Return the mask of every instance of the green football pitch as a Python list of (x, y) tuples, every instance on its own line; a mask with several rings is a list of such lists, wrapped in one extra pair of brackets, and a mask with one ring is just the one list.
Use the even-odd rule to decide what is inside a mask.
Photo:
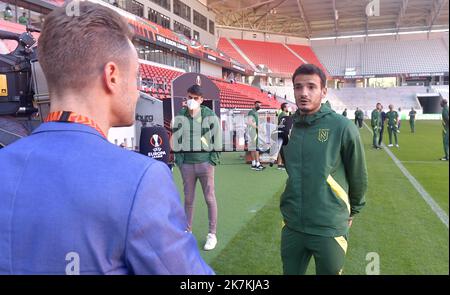
[[(369, 177), (369, 188), (366, 197), (367, 205), (355, 219), (351, 230), (344, 274), (365, 274), (374, 254), (379, 257), (380, 274), (449, 274), (449, 230), (384, 150), (375, 150), (371, 148), (372, 137), (370, 131), (363, 127), (360, 131), (365, 148)], [(216, 194), (218, 209), (217, 247), (212, 251), (201, 251), (203, 258), (210, 264), (217, 274), (283, 274), (280, 255), (280, 233), (282, 222), (279, 206), (279, 200), (287, 177), (286, 172), (268, 167), (262, 172), (252, 171), (249, 166), (244, 164), (243, 153), (222, 153), (222, 164), (216, 168)], [(449, 171), (448, 162), (438, 161), (443, 155), (441, 131), (441, 123), (437, 121), (416, 121), (416, 133), (411, 135), (408, 122), (403, 120), (399, 140), (399, 148), (389, 148), (409, 172), (423, 187), (448, 216), (449, 202)], [(201, 250), (208, 231), (207, 211), (200, 185), (197, 183), (193, 230)], [(176, 167), (173, 173), (180, 192), (182, 192), (182, 183), (179, 171)], [(314, 274), (314, 263), (312, 259), (308, 274)], [(383, 140), (387, 143), (387, 133)]]

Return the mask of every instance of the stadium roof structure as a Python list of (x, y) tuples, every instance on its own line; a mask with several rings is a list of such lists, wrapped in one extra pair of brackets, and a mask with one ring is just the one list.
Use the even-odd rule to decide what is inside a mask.
[(241, 30), (258, 31), (276, 34), (294, 35), (298, 37), (311, 38), (337, 37), (353, 35), (367, 35), (418, 31), (449, 30), (449, 7), (448, 0), (204, 0), (209, 8), (217, 14), (216, 21), (219, 28), (232, 28)]

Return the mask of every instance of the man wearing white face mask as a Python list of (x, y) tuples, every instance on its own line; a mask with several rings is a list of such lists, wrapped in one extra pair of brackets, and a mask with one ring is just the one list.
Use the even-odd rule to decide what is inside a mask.
[[(175, 163), (180, 169), (183, 181), (185, 200), (185, 209), (187, 220), (186, 232), (192, 232), (192, 226), (196, 183), (199, 178), (201, 184), (206, 203), (208, 208), (209, 230), (204, 247), (205, 251), (214, 249), (217, 243), (216, 233), (217, 217), (217, 205), (215, 197), (214, 182), (214, 168), (219, 162), (219, 152), (213, 151), (207, 152), (201, 151), (199, 152), (175, 153)], [(188, 95), (185, 108), (180, 111), (179, 116), (184, 116), (189, 124), (181, 127), (182, 141), (186, 141), (189, 145), (191, 150), (195, 150), (195, 146), (202, 146), (206, 148), (214, 143), (209, 140), (208, 135), (219, 138), (220, 134), (214, 134), (220, 131), (220, 123), (214, 112), (208, 107), (201, 105), (203, 101), (203, 93), (199, 85), (193, 85), (187, 90)], [(177, 133), (180, 128), (174, 128), (172, 132)]]

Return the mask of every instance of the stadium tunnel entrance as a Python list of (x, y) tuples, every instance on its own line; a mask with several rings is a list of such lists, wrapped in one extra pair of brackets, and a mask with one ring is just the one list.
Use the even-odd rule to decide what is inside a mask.
[(440, 95), (436, 93), (432, 93), (428, 94), (418, 94), (417, 97), (421, 106), (423, 110), (423, 114), (436, 114), (441, 112), (441, 108), (440, 103), (441, 99), (442, 99)]

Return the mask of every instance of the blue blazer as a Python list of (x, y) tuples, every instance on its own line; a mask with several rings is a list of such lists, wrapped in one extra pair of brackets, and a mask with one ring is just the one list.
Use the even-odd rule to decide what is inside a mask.
[(91, 127), (75, 123), (50, 122), (43, 124), (30, 135), (0, 150), (0, 274), (215, 274), (201, 257), (193, 234), (186, 233), (186, 220), (179, 196), (170, 171), (165, 164), (139, 154), (125, 150), (110, 143)]

